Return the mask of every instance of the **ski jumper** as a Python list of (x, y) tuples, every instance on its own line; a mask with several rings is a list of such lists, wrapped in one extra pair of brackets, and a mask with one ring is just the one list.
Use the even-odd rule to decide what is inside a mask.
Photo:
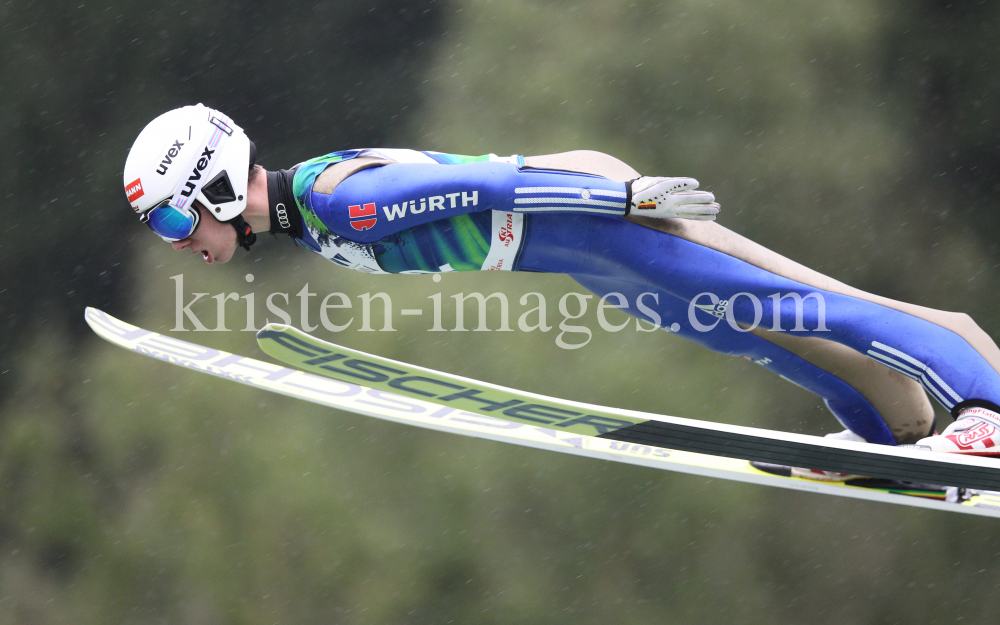
[[(803, 267), (712, 222), (629, 217), (630, 182), (640, 175), (622, 162), (604, 154), (582, 151), (536, 157), (464, 156), (407, 150), (378, 149), (337, 152), (302, 163), (289, 173), (291, 194), (302, 218), (300, 244), (342, 266), (369, 273), (425, 273), (474, 270), (530, 271), (567, 274), (598, 296), (618, 292), (634, 303), (641, 294), (648, 311), (659, 316), (658, 324), (714, 351), (746, 358), (821, 397), (841, 423), (870, 442), (884, 444), (911, 443), (932, 433), (934, 418), (927, 394), (953, 413), (974, 404), (1000, 411), (1000, 348), (966, 315), (933, 310), (870, 295)], [(625, 312), (656, 323), (656, 319), (632, 306)]]

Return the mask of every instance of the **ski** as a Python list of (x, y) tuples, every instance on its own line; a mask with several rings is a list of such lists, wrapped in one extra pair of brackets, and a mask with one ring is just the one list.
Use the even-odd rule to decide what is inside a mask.
[(659, 448), (893, 480), (1000, 491), (1000, 462), (993, 459), (935, 453), (909, 448), (832, 440), (819, 437), (602, 407), (525, 392), (391, 360), (322, 341), (291, 326), (268, 324), (256, 334), (262, 351), (300, 369), (408, 397), (521, 423), (570, 433)]
[(86, 320), (95, 333), (114, 345), (182, 367), (335, 409), (433, 430), (591, 458), (701, 476), (858, 499), (1000, 518), (1000, 493), (995, 493), (885, 480), (859, 480), (843, 483), (818, 482), (758, 471), (748, 461), (668, 449), (547, 428), (433, 403), (424, 399), (336, 380), (187, 342), (134, 326), (94, 308), (87, 308)]

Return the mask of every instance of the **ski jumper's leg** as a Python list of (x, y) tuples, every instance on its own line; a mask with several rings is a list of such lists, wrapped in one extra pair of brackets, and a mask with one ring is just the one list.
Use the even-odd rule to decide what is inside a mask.
[[(899, 442), (913, 442), (926, 434), (933, 419), (933, 412), (921, 387), (908, 378), (880, 365), (845, 346), (830, 342), (823, 342), (838, 349), (837, 357), (814, 364), (793, 352), (761, 338), (750, 332), (738, 332), (725, 323), (720, 323), (709, 332), (699, 332), (688, 320), (688, 303), (648, 283), (633, 283), (614, 278), (575, 274), (573, 278), (583, 286), (601, 297), (614, 293), (622, 294), (629, 307), (625, 312), (659, 325), (669, 331), (719, 353), (746, 358), (775, 374), (819, 396), (844, 427), (873, 443), (893, 445)], [(894, 413), (901, 407), (913, 409), (899, 415), (892, 430), (881, 415)], [(654, 311), (660, 319), (652, 319), (638, 310), (637, 302)], [(848, 359), (841, 358), (841, 351), (851, 355)], [(854, 366), (845, 366), (845, 360)], [(823, 352), (822, 346), (815, 351)]]
[[(697, 331), (708, 331), (725, 323), (738, 332), (751, 331), (815, 364), (811, 348), (825, 343), (802, 343), (801, 337), (839, 343), (920, 383), (933, 397), (950, 410), (972, 403), (989, 406), (1000, 402), (1000, 376), (994, 363), (1000, 363), (1000, 349), (966, 316), (904, 304), (861, 292), (800, 266), (715, 224), (659, 220), (656, 229), (618, 220), (563, 216), (559, 221), (541, 216), (533, 220), (521, 265), (523, 269), (610, 277), (637, 283), (647, 282), (689, 304), (688, 319)], [(882, 414), (891, 429), (908, 422), (925, 409), (911, 406), (907, 414)], [(821, 359), (839, 360), (835, 350), (831, 349)]]
[[(819, 395), (842, 424), (871, 442), (885, 444), (914, 442), (929, 433), (933, 423), (933, 411), (923, 390), (918, 383), (838, 343), (813, 337), (803, 338), (754, 330), (748, 333), (735, 331), (726, 323), (708, 332), (697, 332), (687, 320), (688, 302), (663, 293), (656, 303), (648, 296), (644, 302), (660, 314), (665, 327), (678, 323), (678, 334), (717, 352), (746, 357), (790, 381)], [(632, 180), (641, 174), (621, 160), (600, 152), (577, 151), (524, 158), (529, 167), (561, 169), (604, 176), (619, 181)], [(574, 278), (584, 286), (600, 295), (617, 291), (626, 295), (632, 303), (642, 292), (661, 293), (648, 283), (624, 283), (618, 278), (605, 278), (575, 274)], [(655, 224), (662, 224), (663, 220), (646, 220)]]
[(601, 176), (619, 182), (626, 182), (641, 177), (638, 172), (622, 161), (612, 156), (600, 152), (585, 150), (579, 150), (555, 154), (538, 156), (526, 156), (524, 160), (527, 167), (542, 169), (571, 171)]
[[(1000, 347), (966, 314), (942, 311), (897, 301), (861, 291), (798, 264), (717, 224), (704, 224), (706, 229), (691, 221), (633, 218), (634, 222), (739, 259), (761, 270), (805, 285), (813, 291), (824, 291), (854, 301), (856, 306), (867, 311), (883, 309), (887, 312), (885, 320), (898, 319), (910, 323), (911, 317), (929, 324), (928, 330), (945, 342), (941, 346), (928, 341), (919, 345), (921, 352), (934, 352), (935, 348), (952, 347), (956, 358), (960, 353), (966, 359), (945, 357), (949, 368), (967, 372), (962, 377), (982, 377), (977, 383), (957, 384), (965, 390), (948, 389), (947, 379), (939, 380), (941, 372), (909, 353), (903, 348), (884, 344), (860, 345), (862, 352), (919, 381), (929, 393), (955, 414), (966, 405), (982, 405), (992, 409), (1000, 400), (996, 391), (1000, 377)], [(757, 332), (769, 340), (782, 341), (777, 332), (770, 332), (763, 326)], [(903, 339), (920, 344), (919, 334)], [(786, 335), (788, 339), (801, 335)]]

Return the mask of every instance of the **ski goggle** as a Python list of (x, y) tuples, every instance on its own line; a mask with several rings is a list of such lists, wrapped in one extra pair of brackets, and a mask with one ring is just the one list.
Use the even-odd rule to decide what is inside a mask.
[(140, 221), (147, 224), (153, 231), (164, 239), (173, 242), (182, 240), (190, 236), (196, 229), (200, 220), (200, 211), (192, 205), (181, 208), (171, 205), (172, 198), (167, 198), (142, 215)]

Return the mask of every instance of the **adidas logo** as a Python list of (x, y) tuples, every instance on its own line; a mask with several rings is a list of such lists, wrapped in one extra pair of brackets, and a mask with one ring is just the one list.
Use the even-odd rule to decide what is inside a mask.
[(720, 300), (717, 304), (713, 305), (709, 304), (695, 304), (695, 307), (710, 315), (711, 315), (720, 319), (724, 319), (729, 304), (729, 300)]

